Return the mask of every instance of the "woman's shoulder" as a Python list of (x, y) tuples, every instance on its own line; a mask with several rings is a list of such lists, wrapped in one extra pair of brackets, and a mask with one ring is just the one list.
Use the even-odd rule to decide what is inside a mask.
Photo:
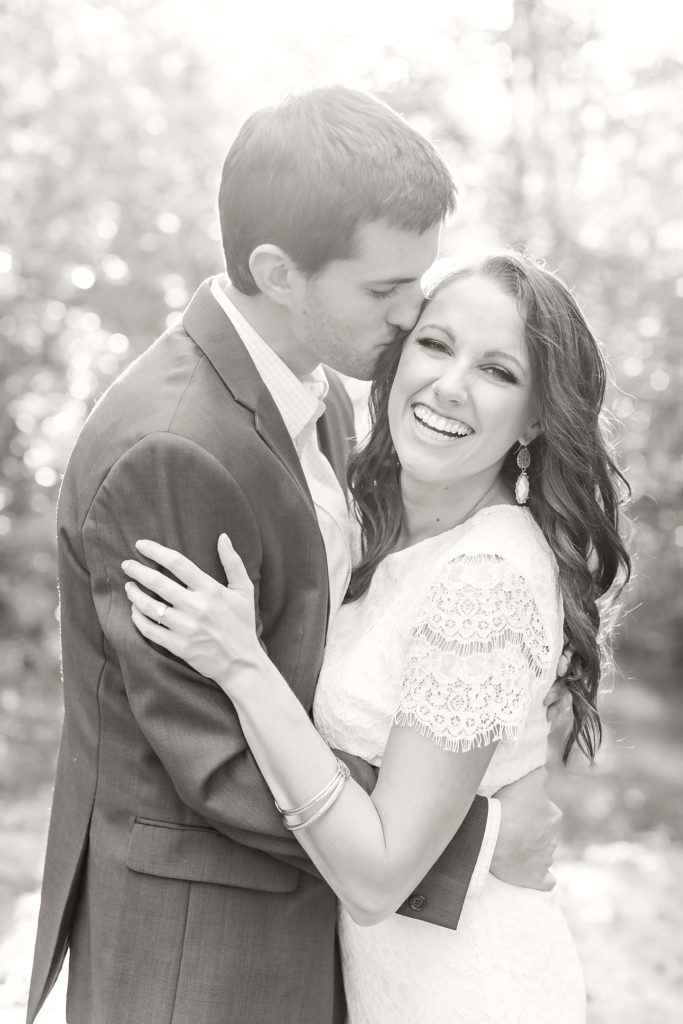
[(518, 547), (534, 549), (539, 548), (551, 555), (548, 544), (539, 526), (526, 506), (500, 504), (483, 508), (473, 516), (469, 522), (469, 529), (461, 535), (460, 542), (462, 547), (490, 549), (492, 554), (513, 551)]
[(513, 505), (495, 505), (481, 510), (469, 521), (468, 528), (455, 536), (446, 554), (446, 561), (456, 561), (464, 558), (503, 562), (513, 569), (535, 588), (539, 585), (557, 587), (558, 575), (557, 562), (540, 528), (527, 508)]

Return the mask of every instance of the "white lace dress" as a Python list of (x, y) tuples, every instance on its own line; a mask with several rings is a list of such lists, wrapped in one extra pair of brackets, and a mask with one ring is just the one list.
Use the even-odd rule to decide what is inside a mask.
[[(329, 743), (379, 765), (392, 723), (414, 727), (448, 749), (457, 750), (500, 739), (479, 791), (486, 796), (546, 762), (547, 725), (543, 699), (551, 684), (562, 645), (562, 610), (555, 559), (527, 509), (494, 505), (455, 529), (388, 556), (378, 567), (369, 590), (358, 602), (343, 606), (331, 625), (314, 707), (315, 724)], [(457, 931), (398, 915), (364, 929), (340, 909), (339, 930), (350, 1024), (582, 1024), (586, 1017), (582, 974), (575, 949), (555, 895), (507, 885), (489, 874), (481, 894), (468, 896)]]

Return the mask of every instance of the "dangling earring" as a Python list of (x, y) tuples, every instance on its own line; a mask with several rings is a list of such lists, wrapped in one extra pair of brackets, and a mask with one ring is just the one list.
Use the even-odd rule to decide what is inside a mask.
[(529, 478), (526, 471), (530, 467), (531, 459), (528, 447), (521, 442), (517, 455), (516, 462), (521, 471), (517, 479), (515, 486), (515, 497), (518, 504), (523, 505), (527, 503), (529, 497), (530, 489)]

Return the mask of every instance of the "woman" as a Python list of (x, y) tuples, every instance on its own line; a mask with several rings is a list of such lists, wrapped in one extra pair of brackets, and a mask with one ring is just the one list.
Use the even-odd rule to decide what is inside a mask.
[[(362, 531), (362, 557), (354, 572), (347, 602), (331, 624), (314, 710), (317, 731), (256, 640), (252, 584), (225, 536), (218, 544), (230, 586), (225, 589), (185, 560), (173, 565), (181, 584), (136, 563), (126, 563), (127, 572), (170, 605), (162, 627), (156, 623), (159, 604), (133, 583), (127, 584), (134, 622), (142, 633), (217, 681), (237, 707), (244, 734), (284, 817), (343, 905), (339, 923), (350, 1024), (437, 1022), (576, 1024), (585, 1019), (583, 984), (575, 950), (553, 893), (516, 888), (490, 876), (481, 897), (467, 901), (457, 933), (393, 913), (446, 847), (477, 792), (490, 794), (545, 762), (547, 726), (543, 705), (563, 643), (563, 627), (575, 652), (568, 680), (573, 702), (573, 724), (564, 755), (576, 743), (591, 757), (601, 736), (596, 700), (600, 669), (598, 601), (629, 573), (629, 559), (618, 533), (618, 488), (624, 482), (609, 453), (598, 423), (606, 377), (598, 347), (572, 295), (554, 275), (520, 254), (505, 254), (442, 277), (400, 354), (372, 385), (372, 434), (351, 461), (350, 482)], [(348, 778), (327, 744), (358, 754), (382, 767), (372, 797)], [(149, 542), (140, 542), (140, 552), (165, 567), (176, 554)]]

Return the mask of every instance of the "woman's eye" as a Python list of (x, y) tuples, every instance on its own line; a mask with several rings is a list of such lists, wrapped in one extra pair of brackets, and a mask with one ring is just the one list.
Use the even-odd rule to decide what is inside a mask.
[(427, 337), (416, 338), (416, 343), (421, 347), (434, 351), (443, 352), (449, 352), (450, 350), (446, 344), (438, 339)]
[(495, 365), (484, 368), (485, 372), (497, 379), (509, 383), (517, 383), (517, 378), (509, 369)]
[(377, 298), (379, 299), (391, 297), (397, 290), (397, 286), (393, 286), (386, 290), (377, 290), (369, 289), (369, 293), (373, 298)]

